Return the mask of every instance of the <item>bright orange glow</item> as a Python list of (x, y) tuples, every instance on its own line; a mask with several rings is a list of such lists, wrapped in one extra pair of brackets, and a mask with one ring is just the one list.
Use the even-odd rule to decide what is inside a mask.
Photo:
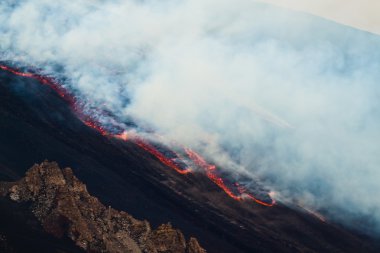
[(115, 138), (120, 139), (124, 141), (127, 141), (129, 138), (128, 133), (125, 131), (120, 134), (118, 134), (114, 135)]
[(2, 69), (2, 70), (10, 72), (16, 75), (25, 77), (34, 78), (34, 74), (30, 73), (24, 73), (10, 67), (4, 65), (0, 65), (0, 69)]

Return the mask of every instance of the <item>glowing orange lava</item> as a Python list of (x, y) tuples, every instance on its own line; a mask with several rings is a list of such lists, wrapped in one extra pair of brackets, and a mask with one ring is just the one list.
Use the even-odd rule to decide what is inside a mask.
[[(34, 73), (22, 72), (17, 69), (4, 65), (0, 65), (0, 69), (9, 72), (18, 76), (30, 78), (34, 79), (45, 85), (49, 86), (53, 90), (71, 106), (72, 110), (76, 113), (78, 117), (84, 124), (100, 133), (101, 135), (113, 137), (125, 141), (131, 140), (140, 147), (154, 156), (163, 164), (173, 169), (180, 174), (185, 175), (192, 172), (191, 168), (182, 169), (178, 166), (175, 160), (177, 158), (169, 158), (148, 142), (136, 136), (131, 137), (125, 132), (118, 134), (111, 134), (96, 120), (85, 114), (78, 105), (76, 99), (63, 87), (52, 78), (42, 76)], [(231, 188), (227, 186), (225, 180), (219, 176), (215, 165), (208, 164), (204, 158), (189, 148), (184, 148), (185, 152), (195, 165), (205, 170), (207, 177), (226, 193), (230, 197), (238, 201), (248, 198), (261, 205), (270, 207), (274, 205), (275, 201), (272, 199), (271, 203), (264, 202), (256, 198), (243, 187), (236, 183), (234, 183), (239, 194), (235, 194)], [(179, 158), (180, 156), (172, 150), (169, 151), (173, 153)]]
[(34, 74), (30, 73), (24, 73), (19, 71), (15, 69), (4, 65), (0, 65), (0, 69), (5, 70), (3, 71), (7, 71), (19, 76), (34, 78)]
[(271, 203), (268, 203), (260, 200), (255, 197), (250, 193), (248, 192), (246, 188), (242, 186), (237, 183), (235, 183), (238, 189), (242, 196), (250, 199), (254, 201), (259, 204), (270, 207), (274, 206), (276, 203), (276, 202), (272, 197), (271, 199)]
[(129, 139), (128, 133), (125, 131), (120, 134), (115, 134), (114, 137), (121, 140), (126, 141)]
[(191, 171), (192, 170), (188, 169), (183, 170), (178, 167), (172, 159), (168, 158), (165, 156), (159, 151), (151, 145), (138, 138), (136, 138), (135, 141), (135, 143), (141, 147), (143, 149), (147, 151), (153, 155), (164, 164), (169, 167), (181, 174), (187, 174), (191, 172)]
[(83, 120), (83, 123), (89, 127), (97, 131), (102, 135), (105, 136), (110, 135), (112, 135), (108, 133), (105, 129), (95, 122), (91, 120)]
[(0, 69), (7, 71), (18, 76), (34, 79), (45, 85), (49, 86), (52, 89), (57, 92), (57, 94), (67, 102), (71, 105), (69, 106), (75, 107), (76, 102), (75, 98), (68, 93), (66, 89), (65, 89), (59, 84), (54, 80), (51, 78), (42, 76), (38, 74), (25, 72), (22, 72), (14, 68), (8, 67), (10, 66), (0, 65)]
[(204, 169), (206, 172), (207, 177), (223, 190), (227, 195), (234, 199), (239, 201), (242, 200), (241, 196), (238, 196), (233, 193), (225, 184), (223, 179), (216, 174), (216, 166), (214, 165), (208, 164), (200, 155), (188, 148), (185, 148), (185, 150), (190, 159), (198, 166)]
[(42, 76), (34, 73), (22, 72), (14, 68), (4, 65), (0, 65), (0, 69), (9, 72), (18, 76), (25, 77), (37, 80), (44, 85), (46, 85), (56, 92), (60, 97), (66, 101), (84, 124), (94, 129), (103, 135), (108, 135), (108, 132), (102, 127), (100, 125), (96, 120), (94, 120), (87, 116), (79, 109), (78, 104), (74, 96), (71, 95), (68, 91), (52, 78)]
[(210, 180), (214, 182), (217, 185), (224, 191), (232, 198), (236, 200), (240, 200), (244, 199), (244, 197), (248, 198), (261, 205), (270, 207), (276, 204), (273, 198), (271, 203), (267, 203), (258, 199), (251, 194), (242, 186), (241, 186), (237, 183), (235, 183), (235, 184), (237, 188), (240, 193), (240, 195), (238, 195), (234, 194), (231, 190), (225, 183), (223, 179), (217, 175), (216, 170), (216, 166), (207, 163), (204, 158), (192, 150), (188, 148), (185, 148), (185, 150), (188, 155), (190, 159), (192, 159), (195, 164), (202, 168), (206, 170), (206, 174)]

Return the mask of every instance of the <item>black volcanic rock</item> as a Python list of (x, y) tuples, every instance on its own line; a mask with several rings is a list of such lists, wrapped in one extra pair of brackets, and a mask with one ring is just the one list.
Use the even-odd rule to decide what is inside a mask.
[[(46, 160), (56, 161), (63, 167), (71, 167), (78, 178), (87, 185), (88, 192), (97, 198), (106, 206), (111, 206), (118, 210), (127, 210), (129, 214), (139, 220), (148, 220), (154, 228), (169, 222), (182, 231), (185, 237), (194, 236), (207, 251), (213, 253), (268, 252), (380, 252), (379, 248), (372, 239), (348, 230), (338, 225), (324, 222), (305, 212), (284, 205), (280, 203), (273, 207), (262, 207), (250, 201), (236, 201), (228, 197), (224, 192), (201, 173), (181, 175), (161, 163), (151, 155), (132, 142), (124, 142), (101, 135), (81, 122), (66, 103), (55, 92), (33, 80), (15, 76), (0, 70), (0, 181), (15, 181), (21, 179), (30, 165)], [(19, 252), (56, 252), (57, 247), (62, 252), (78, 252), (78, 248), (63, 239), (58, 240), (52, 236), (42, 233), (43, 229), (36, 218), (27, 216), (28, 206), (3, 197), (0, 201), (0, 233), (7, 237), (13, 246), (22, 246), (25, 250)], [(194, 244), (191, 239), (189, 245)]]
[(0, 235), (0, 253), (6, 253), (4, 252), (10, 253), (15, 252), (15, 251), (11, 245), (9, 243), (7, 237), (1, 234)]
[(0, 196), (7, 196), (12, 200), (20, 203), (29, 202), (31, 211), (41, 223), (44, 230), (58, 238), (62, 238), (66, 235), (80, 247), (88, 252), (133, 253), (145, 252), (150, 253), (205, 253), (206, 251), (200, 247), (198, 241), (192, 237), (188, 243), (180, 231), (172, 228), (170, 224), (162, 225), (153, 231), (148, 221), (139, 221), (123, 211), (118, 211), (110, 207), (106, 207), (88, 193), (85, 185), (76, 178), (70, 168), (60, 169), (56, 163), (45, 162), (40, 165), (35, 165), (27, 172), (25, 177), (14, 183), (0, 183)]

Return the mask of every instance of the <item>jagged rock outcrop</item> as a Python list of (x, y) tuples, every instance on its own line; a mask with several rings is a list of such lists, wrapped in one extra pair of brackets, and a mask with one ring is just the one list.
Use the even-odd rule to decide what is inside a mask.
[(183, 234), (169, 224), (164, 224), (153, 230), (148, 222), (135, 219), (125, 211), (118, 211), (110, 207), (105, 207), (99, 200), (88, 193), (85, 185), (76, 178), (70, 168), (60, 169), (56, 163), (44, 162), (39, 165), (35, 165), (27, 172), (25, 177), (15, 183), (0, 183), (0, 195), (18, 202), (30, 202), (32, 212), (41, 223), (45, 231), (59, 238), (67, 236), (73, 240), (76, 244), (87, 252), (134, 253), (146, 252), (153, 253), (202, 253), (206, 252), (199, 244), (195, 238), (191, 238), (187, 243)]

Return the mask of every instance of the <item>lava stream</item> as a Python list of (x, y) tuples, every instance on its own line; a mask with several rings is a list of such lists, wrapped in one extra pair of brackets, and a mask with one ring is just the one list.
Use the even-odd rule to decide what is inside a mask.
[(267, 203), (258, 199), (248, 192), (248, 191), (245, 187), (241, 186), (237, 183), (234, 184), (237, 188), (240, 194), (238, 195), (234, 194), (231, 189), (227, 186), (224, 180), (217, 174), (216, 167), (215, 165), (208, 164), (203, 157), (198, 154), (192, 150), (188, 148), (184, 148), (189, 157), (195, 164), (202, 168), (206, 171), (206, 174), (211, 181), (212, 181), (222, 189), (232, 198), (239, 201), (245, 198), (245, 197), (250, 199), (261, 205), (270, 207), (274, 205), (275, 205), (275, 199), (274, 201), (271, 197), (271, 203)]
[(175, 163), (173, 159), (168, 158), (155, 148), (153, 146), (139, 138), (138, 137), (135, 141), (135, 143), (141, 147), (143, 149), (147, 151), (153, 155), (162, 162), (162, 163), (178, 172), (179, 173), (184, 175), (190, 173), (191, 171), (190, 169), (186, 169), (184, 170), (179, 168)]
[(22, 72), (14, 68), (8, 66), (2, 65), (0, 65), (0, 69), (9, 72), (18, 76), (20, 76), (29, 78), (34, 79), (45, 85), (49, 86), (52, 89), (62, 98), (67, 102), (68, 102), (70, 106), (76, 108), (77, 102), (75, 98), (70, 93), (54, 80), (51, 78), (42, 76), (38, 74), (25, 72)]
[[(85, 114), (74, 96), (71, 95), (68, 91), (52, 78), (42, 76), (38, 74), (26, 72), (22, 72), (17, 69), (4, 65), (0, 65), (0, 69), (9, 72), (18, 76), (34, 79), (54, 90), (60, 97), (66, 101), (84, 124), (100, 133), (102, 135), (117, 138), (125, 141), (129, 140), (126, 132), (116, 134), (112, 134), (102, 127), (100, 122), (90, 116)], [(235, 194), (232, 189), (226, 185), (225, 179), (218, 175), (215, 165), (208, 164), (202, 156), (188, 148), (184, 148), (186, 154), (196, 165), (205, 170), (207, 177), (225, 192), (230, 197), (238, 201), (240, 201), (247, 197), (259, 204), (265, 206), (273, 206), (276, 202), (272, 199), (271, 203), (264, 202), (256, 198), (243, 187), (235, 183), (233, 187), (237, 188), (238, 194)], [(148, 142), (138, 137), (134, 137), (130, 139), (143, 149), (151, 154), (164, 164), (179, 173), (184, 175), (192, 172), (191, 168), (181, 169), (178, 165), (174, 158), (167, 157), (163, 152), (161, 152), (155, 147)], [(170, 149), (167, 150), (175, 154), (179, 159), (179, 155)]]
[(217, 166), (208, 164), (200, 155), (188, 148), (185, 148), (185, 150), (190, 159), (198, 166), (204, 169), (206, 172), (207, 177), (222, 189), (228, 195), (232, 198), (239, 201), (242, 199), (241, 196), (235, 195), (225, 184), (223, 179), (216, 174), (216, 167)]
[(239, 191), (243, 197), (246, 197), (254, 201), (259, 204), (270, 207), (275, 205), (276, 203), (276, 202), (272, 197), (271, 199), (271, 203), (269, 203), (262, 201), (258, 199), (250, 193), (248, 191), (245, 187), (240, 185), (237, 183), (235, 183)]

